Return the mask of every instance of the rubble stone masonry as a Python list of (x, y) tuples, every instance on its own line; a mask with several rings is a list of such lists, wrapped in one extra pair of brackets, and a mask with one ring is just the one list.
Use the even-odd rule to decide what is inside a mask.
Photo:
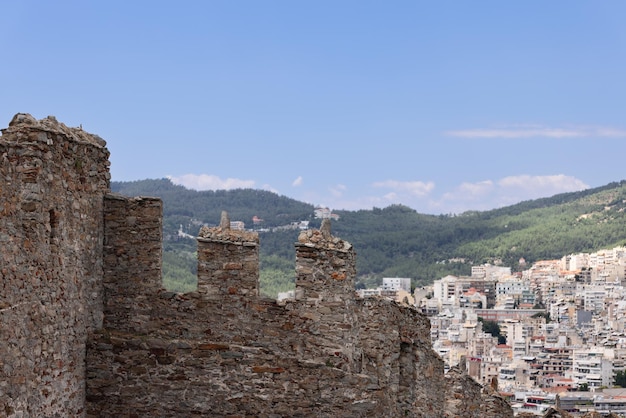
[(102, 327), (102, 288), (103, 196), (109, 189), (109, 155), (104, 141), (79, 129), (69, 128), (50, 117), (39, 121), (27, 114), (17, 114), (0, 136), (0, 416), (35, 417), (57, 417), (80, 416), (84, 413), (85, 381), (85, 345), (88, 333)]
[(227, 213), (218, 227), (201, 229), (198, 239), (198, 285), (196, 291), (179, 295), (161, 287), (162, 204), (159, 199), (145, 197), (129, 198), (109, 194), (108, 153), (102, 140), (49, 118), (38, 121), (28, 115), (17, 115), (0, 138), (0, 406), (0, 417), (287, 417), (513, 417), (512, 410), (503, 398), (456, 369), (444, 375), (443, 363), (430, 346), (430, 326), (427, 318), (413, 308), (382, 299), (358, 299), (354, 290), (356, 254), (350, 243), (332, 236), (328, 219), (319, 230), (302, 231), (296, 243), (296, 298), (280, 302), (259, 297), (259, 236), (254, 232), (230, 230)]

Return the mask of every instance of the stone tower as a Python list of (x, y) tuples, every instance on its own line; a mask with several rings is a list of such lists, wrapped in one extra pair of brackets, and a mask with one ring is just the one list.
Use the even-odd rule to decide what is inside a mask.
[(27, 114), (17, 114), (0, 136), (0, 406), (0, 416), (80, 416), (84, 413), (85, 395), (85, 345), (88, 332), (102, 327), (103, 247), (103, 195), (109, 191), (109, 154), (103, 140), (78, 128), (69, 128), (52, 117), (38, 120)]

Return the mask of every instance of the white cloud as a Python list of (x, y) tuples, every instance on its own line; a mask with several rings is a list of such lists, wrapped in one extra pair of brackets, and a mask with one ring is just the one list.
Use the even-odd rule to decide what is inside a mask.
[(504, 138), (508, 139), (523, 138), (622, 138), (626, 137), (626, 130), (603, 127), (548, 127), (536, 125), (518, 125), (499, 128), (469, 129), (465, 130), (449, 131), (445, 133), (450, 136), (466, 138)]
[(338, 185), (329, 188), (329, 190), (334, 197), (338, 198), (342, 197), (347, 188), (346, 186), (342, 184), (338, 184)]
[(477, 205), (482, 207), (485, 202), (490, 200), (496, 191), (496, 186), (492, 180), (487, 180), (474, 183), (466, 182), (462, 183), (451, 191), (444, 193), (441, 198), (435, 205), (439, 207), (453, 206), (457, 207), (466, 206), (470, 206), (474, 207)]
[(472, 197), (475, 198), (485, 195), (493, 190), (494, 184), (492, 180), (480, 181), (482, 182), (472, 183), (464, 182), (458, 187), (459, 192)]
[(572, 176), (567, 176), (563, 174), (558, 175), (542, 176), (521, 175), (519, 176), (512, 176), (506, 177), (498, 181), (498, 186), (504, 190), (511, 190), (529, 195), (533, 198), (537, 197), (543, 197), (565, 192), (579, 191), (590, 187), (582, 181)]
[(186, 174), (181, 176), (167, 176), (174, 184), (181, 185), (187, 188), (201, 191), (204, 190), (226, 190), (242, 188), (254, 188), (255, 184), (255, 180), (245, 180), (232, 178), (222, 179), (219, 176), (203, 174), (198, 175), (194, 174)]
[(303, 178), (302, 176), (298, 176), (292, 183), (292, 186), (297, 187), (302, 185), (303, 183)]
[(518, 203), (522, 201), (548, 197), (562, 193), (578, 191), (590, 188), (584, 182), (574, 177), (559, 174), (557, 175), (540, 176), (522, 175), (505, 177), (496, 181), (488, 180), (475, 183), (463, 183), (450, 192), (445, 193), (433, 206), (455, 213), (459, 213), (468, 210), (488, 210)]
[(388, 181), (376, 182), (371, 185), (377, 188), (387, 188), (392, 190), (396, 192), (405, 193), (415, 196), (426, 196), (433, 190), (435, 186), (433, 182), (424, 182), (418, 181), (404, 182), (393, 180), (386, 180)]

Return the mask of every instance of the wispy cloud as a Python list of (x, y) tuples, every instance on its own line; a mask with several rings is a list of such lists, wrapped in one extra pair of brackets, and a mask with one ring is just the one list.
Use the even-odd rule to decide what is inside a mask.
[(435, 206), (454, 213), (458, 213), (468, 210), (487, 210), (517, 203), (523, 201), (552, 196), (561, 193), (580, 191), (590, 187), (578, 178), (561, 174), (556, 175), (540, 176), (525, 175), (505, 177), (496, 181), (488, 180), (475, 183), (463, 183), (451, 191), (444, 194)]
[[(464, 182), (438, 195), (434, 194), (435, 182), (386, 180), (370, 184), (380, 192), (357, 196), (349, 196), (348, 187), (344, 184), (337, 184), (327, 188), (327, 194), (321, 195), (310, 189), (297, 198), (303, 201), (330, 207), (334, 209), (356, 210), (377, 207), (385, 207), (391, 204), (403, 204), (422, 213), (460, 213), (470, 210), (488, 210), (518, 203), (522, 201), (552, 196), (556, 194), (583, 190), (590, 187), (578, 178), (561, 174), (547, 176), (527, 175), (509, 176), (494, 180), (490, 179), (476, 182)], [(257, 187), (254, 180), (245, 180), (232, 178), (222, 179), (215, 175), (199, 174), (187, 174), (180, 176), (167, 176), (173, 183), (197, 190), (225, 190), (241, 188), (259, 188), (277, 193), (279, 192), (267, 184)]]
[(329, 188), (329, 190), (333, 196), (333, 197), (338, 198), (342, 197), (347, 188), (345, 185), (341, 184), (336, 184), (338, 185)]
[(503, 178), (497, 182), (500, 189), (504, 191), (510, 191), (519, 194), (531, 195), (529, 198), (543, 197), (565, 192), (579, 191), (590, 187), (582, 181), (574, 177), (560, 174), (559, 175), (541, 176), (522, 175), (518, 176), (511, 176)]
[(429, 194), (435, 188), (435, 184), (433, 182), (411, 181), (406, 182), (394, 180), (385, 180), (387, 181), (376, 182), (372, 184), (373, 187), (378, 188), (384, 188), (391, 189), (395, 193), (409, 194), (415, 196), (425, 196)]
[(553, 138), (557, 139), (568, 138), (622, 138), (626, 137), (626, 130), (604, 127), (550, 127), (535, 125), (518, 125), (498, 128), (491, 128), (471, 129), (451, 131), (445, 133), (449, 136), (467, 138), (503, 138), (507, 139), (528, 138)]
[(337, 184), (327, 188), (328, 194), (323, 196), (317, 195), (310, 193), (307, 195), (305, 201), (313, 202), (336, 210), (353, 210), (370, 209), (374, 207), (385, 207), (391, 204), (402, 204), (413, 208), (422, 207), (428, 205), (429, 195), (435, 187), (433, 182), (410, 181), (408, 182), (393, 180), (374, 182), (371, 186), (376, 189), (381, 189), (383, 193), (373, 194), (366, 194), (354, 196), (352, 188), (348, 188), (345, 184)]
[(233, 178), (222, 179), (218, 176), (205, 174), (186, 174), (181, 176), (166, 176), (175, 184), (184, 186), (187, 188), (201, 191), (204, 190), (226, 190), (242, 188), (254, 188), (255, 184), (255, 180), (245, 180)]
[(298, 176), (292, 183), (292, 186), (297, 187), (302, 185), (303, 183), (303, 178), (302, 176)]
[(492, 203), (491, 199), (497, 194), (497, 185), (492, 179), (473, 183), (469, 182), (462, 183), (458, 186), (450, 191), (445, 192), (434, 204), (434, 206), (446, 211), (456, 213), (464, 211), (466, 208), (477, 209), (481, 209)]
[(474, 183), (465, 182), (461, 184), (458, 188), (459, 192), (467, 196), (474, 198), (478, 198), (492, 191), (494, 187), (494, 182), (490, 180), (483, 181)]

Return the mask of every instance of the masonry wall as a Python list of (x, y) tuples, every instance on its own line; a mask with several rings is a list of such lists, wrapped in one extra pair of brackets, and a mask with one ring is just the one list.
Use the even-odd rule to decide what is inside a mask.
[(109, 154), (104, 141), (77, 128), (69, 128), (50, 117), (39, 121), (26, 114), (17, 114), (0, 137), (0, 416), (23, 417), (57, 417), (80, 416), (84, 413), (85, 381), (85, 347), (87, 332), (102, 327), (102, 197), (109, 187)]
[(103, 262), (104, 266), (103, 287), (104, 328), (109, 328), (142, 333), (150, 318), (153, 307), (147, 300), (146, 295), (154, 293), (161, 288), (162, 240), (162, 200), (155, 198), (143, 197), (129, 198), (108, 193), (104, 198), (104, 233)]
[[(512, 417), (510, 407), (496, 394), (485, 394), (480, 386), (471, 380), (455, 379), (453, 387), (443, 374), (443, 363), (430, 347), (428, 319), (414, 309), (381, 299), (356, 299), (353, 286), (355, 254), (350, 244), (330, 235), (329, 224), (321, 229), (303, 232), (296, 244), (296, 298), (282, 303), (258, 297), (258, 236), (254, 233), (230, 230), (226, 227), (203, 228), (198, 239), (199, 274), (198, 291), (181, 295), (146, 286), (143, 301), (153, 307), (140, 333), (122, 325), (93, 332), (87, 347), (87, 382), (88, 416), (160, 416), (316, 416), (447, 417), (458, 416), (459, 405), (446, 402), (451, 393), (464, 404), (467, 417)], [(116, 310), (113, 303), (106, 324), (123, 324), (130, 312), (122, 306)], [(465, 399), (463, 393), (466, 387), (473, 399)]]
[(354, 288), (354, 280), (356, 273), (356, 254), (351, 244), (332, 235), (330, 229), (330, 220), (325, 220), (320, 230), (309, 230), (301, 233), (295, 246), (296, 254), (296, 308), (301, 314), (311, 319), (312, 323), (303, 336), (303, 344), (306, 348), (301, 354), (316, 361), (350, 372), (361, 372), (362, 351), (359, 343), (358, 314)]

